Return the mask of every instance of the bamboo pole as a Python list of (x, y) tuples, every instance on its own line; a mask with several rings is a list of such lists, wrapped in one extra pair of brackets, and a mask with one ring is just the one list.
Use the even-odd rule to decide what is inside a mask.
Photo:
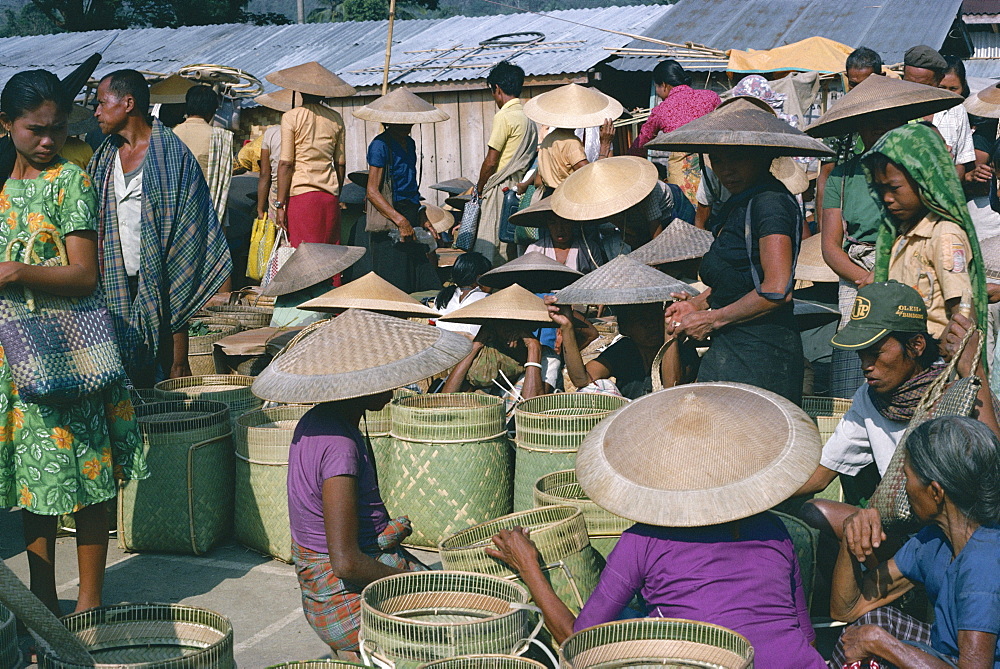
[(387, 94), (388, 90), (389, 71), (390, 65), (392, 41), (395, 15), (396, 0), (390, 0), (387, 42), (386, 47), (382, 86), (381, 91), (383, 95)]

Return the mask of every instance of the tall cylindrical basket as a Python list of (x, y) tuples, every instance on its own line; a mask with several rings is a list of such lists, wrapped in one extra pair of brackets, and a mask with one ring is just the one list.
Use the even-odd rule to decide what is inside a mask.
[(617, 543), (623, 531), (632, 526), (633, 522), (611, 513), (600, 507), (586, 496), (577, 480), (575, 470), (570, 469), (551, 473), (541, 477), (535, 482), (534, 497), (535, 506), (542, 507), (552, 505), (568, 505), (578, 508), (583, 514), (592, 546), (606, 558)]
[(159, 401), (180, 400), (207, 400), (221, 402), (228, 405), (235, 432), (235, 420), (246, 412), (259, 408), (263, 402), (253, 394), (251, 388), (255, 377), (229, 374), (212, 374), (210, 375), (183, 377), (164, 380), (154, 386)]
[(204, 317), (200, 318), (193, 318), (190, 323), (198, 322), (203, 325), (209, 330), (208, 334), (188, 337), (188, 361), (192, 375), (196, 376), (216, 374), (216, 368), (213, 354), (214, 342), (222, 338), (238, 332), (243, 328), (237, 319), (223, 317)]

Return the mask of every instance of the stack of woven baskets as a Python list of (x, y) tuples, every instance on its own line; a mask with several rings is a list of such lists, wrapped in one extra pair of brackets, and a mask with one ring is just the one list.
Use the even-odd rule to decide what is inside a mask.
[(239, 331), (243, 328), (239, 320), (226, 317), (204, 317), (192, 319), (192, 324), (197, 323), (207, 328), (209, 333), (189, 337), (188, 361), (192, 374), (196, 376), (214, 374), (216, 373), (216, 368), (214, 354), (214, 342)]
[(575, 470), (570, 469), (551, 473), (541, 477), (535, 484), (534, 495), (535, 506), (542, 507), (552, 505), (567, 505), (579, 509), (584, 517), (591, 545), (606, 558), (617, 543), (623, 531), (632, 526), (633, 522), (606, 511), (588, 498), (577, 480)]
[(157, 401), (186, 400), (207, 400), (224, 403), (228, 407), (235, 428), (235, 420), (245, 413), (260, 407), (263, 402), (253, 394), (251, 388), (254, 378), (249, 376), (226, 374), (213, 374), (209, 375), (184, 377), (164, 380), (154, 386)]

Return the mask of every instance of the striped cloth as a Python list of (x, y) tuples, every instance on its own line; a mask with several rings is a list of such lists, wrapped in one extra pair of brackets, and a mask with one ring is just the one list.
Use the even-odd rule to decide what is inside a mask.
[[(891, 606), (883, 606), (863, 615), (850, 626), (875, 625), (885, 630), (898, 639), (913, 646), (935, 658), (942, 660), (952, 667), (956, 667), (955, 660), (940, 653), (930, 646), (931, 636), (931, 625), (910, 616)], [(849, 666), (844, 654), (842, 640), (838, 640), (831, 657), (830, 666), (837, 669)], [(878, 658), (878, 666), (882, 669), (896, 669), (896, 666)]]
[(116, 153), (123, 140), (119, 135), (111, 135), (96, 152), (88, 166), (99, 195), (99, 258), (104, 289), (126, 370), (134, 383), (145, 386), (165, 377), (172, 359), (172, 333), (186, 331), (187, 322), (219, 289), (232, 272), (232, 262), (224, 234), (214, 209), (209, 189), (199, 164), (184, 144), (158, 120), (154, 120), (149, 144), (143, 165), (143, 195), (139, 281), (134, 302), (130, 294), (119, 234), (113, 175)]
[(224, 223), (233, 169), (233, 133), (223, 128), (213, 127), (208, 158), (208, 170), (206, 176), (213, 204), (219, 221)]

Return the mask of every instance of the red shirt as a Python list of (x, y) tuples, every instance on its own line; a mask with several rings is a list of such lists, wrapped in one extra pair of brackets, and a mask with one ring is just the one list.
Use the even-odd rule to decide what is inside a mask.
[(694, 89), (686, 85), (674, 86), (667, 97), (652, 110), (639, 135), (632, 146), (633, 150), (641, 148), (661, 132), (670, 132), (714, 110), (720, 103), (720, 97), (713, 91), (701, 89)]

